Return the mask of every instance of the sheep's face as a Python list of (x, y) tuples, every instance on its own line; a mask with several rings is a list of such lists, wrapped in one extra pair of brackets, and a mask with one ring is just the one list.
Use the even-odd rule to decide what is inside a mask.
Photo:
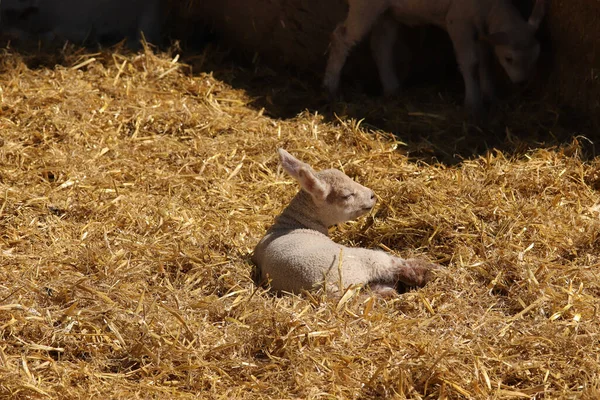
[(330, 169), (316, 173), (317, 178), (328, 186), (329, 190), (324, 200), (321, 204), (317, 204), (320, 216), (324, 223), (329, 226), (341, 223), (355, 219), (369, 212), (374, 206), (376, 202), (376, 198), (374, 192), (370, 189), (356, 182), (339, 170), (334, 169)]
[(330, 226), (352, 220), (370, 211), (376, 203), (375, 195), (372, 190), (361, 185), (337, 169), (329, 169), (316, 172), (307, 164), (295, 158), (281, 147), (278, 151), (283, 169), (298, 181), (303, 191), (310, 196), (314, 205), (310, 211), (313, 217), (325, 226)]
[(525, 49), (512, 48), (509, 46), (497, 46), (495, 50), (496, 55), (500, 63), (513, 83), (520, 83), (526, 80), (530, 75), (535, 65), (540, 53), (540, 47), (538, 43), (536, 43), (529, 48)]
[(499, 62), (513, 83), (520, 83), (526, 80), (530, 75), (539, 57), (540, 51), (540, 47), (539, 43), (534, 36), (534, 31), (527, 25), (524, 29), (507, 32), (500, 32), (489, 35), (488, 39), (494, 47), (494, 52)]
[(487, 40), (494, 46), (494, 51), (498, 60), (508, 75), (512, 82), (519, 83), (527, 79), (530, 75), (538, 59), (540, 52), (540, 45), (535, 35), (546, 12), (548, 0), (536, 0), (531, 14), (527, 22), (523, 21), (517, 13), (508, 13), (503, 17), (500, 15), (491, 15), (490, 17), (496, 22), (496, 26), (505, 28), (498, 28), (499, 31), (491, 33), (487, 36)]

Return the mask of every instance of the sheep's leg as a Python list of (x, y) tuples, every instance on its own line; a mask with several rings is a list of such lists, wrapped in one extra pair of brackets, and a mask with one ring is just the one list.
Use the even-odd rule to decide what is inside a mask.
[(397, 280), (409, 286), (423, 286), (431, 279), (433, 270), (441, 268), (441, 266), (424, 260), (412, 258), (413, 259), (396, 259), (397, 275)]
[(379, 296), (386, 299), (395, 297), (399, 294), (398, 293), (395, 288), (389, 285), (378, 283), (370, 283), (369, 286), (372, 292), (378, 296)]
[(386, 287), (394, 288), (399, 281), (408, 286), (424, 286), (427, 281), (431, 279), (432, 275), (431, 271), (442, 267), (438, 265), (421, 259), (405, 259), (387, 254), (382, 252), (374, 251), (369, 253), (369, 261), (366, 265), (370, 266), (369, 276), (367, 279), (373, 291), (386, 290)]
[(344, 23), (339, 25), (333, 32), (329, 51), (329, 55), (323, 81), (323, 85), (332, 95), (338, 92), (341, 71), (346, 61), (349, 52), (355, 44), (363, 38), (369, 31), (374, 23), (384, 10), (380, 2), (359, 0), (350, 2), (348, 15)]
[(465, 106), (471, 113), (477, 121), (483, 121), (485, 118), (485, 111), (482, 102), (482, 98), (480, 86), (478, 81), (480, 62), (478, 55), (478, 45), (476, 41), (474, 27), (469, 23), (465, 21), (449, 20), (447, 23), (447, 30), (453, 44), (458, 64), (463, 77), (465, 88)]
[[(377, 24), (373, 28), (370, 41), (371, 49), (378, 71), (384, 95), (388, 96), (396, 94), (399, 90), (401, 85), (400, 81), (397, 76), (394, 60), (394, 46), (396, 42), (398, 30), (398, 23), (393, 17), (385, 15), (381, 17)], [(404, 49), (403, 55), (408, 54), (408, 49)], [(405, 48), (404, 42), (402, 42)]]
[(480, 41), (479, 44), (480, 61), (479, 66), (479, 76), (483, 102), (489, 105), (495, 102), (496, 98), (492, 70), (492, 51), (486, 43)]
[(146, 42), (156, 45), (160, 45), (161, 31), (161, 25), (160, 4), (158, 0), (150, 0), (143, 5), (145, 8), (141, 17), (137, 31), (137, 36), (136, 38), (139, 46), (142, 36), (142, 32)]

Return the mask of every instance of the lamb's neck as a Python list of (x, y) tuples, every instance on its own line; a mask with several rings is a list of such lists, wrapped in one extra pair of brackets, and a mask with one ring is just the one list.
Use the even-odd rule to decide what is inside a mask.
[(292, 200), (290, 203), (277, 218), (275, 223), (271, 229), (308, 229), (315, 230), (328, 236), (328, 227), (318, 220), (316, 206), (308, 194), (301, 190)]
[(519, 22), (523, 19), (518, 12), (506, 1), (495, 1), (489, 11), (486, 18), (487, 32), (491, 34), (498, 32), (505, 32), (511, 30), (512, 26), (515, 22)]

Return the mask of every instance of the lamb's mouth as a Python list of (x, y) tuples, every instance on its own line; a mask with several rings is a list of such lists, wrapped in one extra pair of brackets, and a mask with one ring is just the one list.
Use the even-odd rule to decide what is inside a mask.
[(372, 202), (374, 203), (369, 206), (367, 206), (363, 207), (363, 211), (364, 210), (367, 212), (371, 210), (375, 207), (375, 202)]

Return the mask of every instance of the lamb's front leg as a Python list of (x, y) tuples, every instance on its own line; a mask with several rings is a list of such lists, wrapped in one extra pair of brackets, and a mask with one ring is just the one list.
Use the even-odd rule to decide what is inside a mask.
[(323, 81), (323, 85), (332, 96), (338, 92), (340, 79), (341, 71), (345, 63), (349, 52), (355, 44), (361, 40), (369, 31), (377, 19), (385, 10), (383, 3), (379, 0), (356, 0), (350, 1), (348, 15), (345, 21), (336, 28), (333, 33), (329, 50), (329, 55)]
[(479, 68), (478, 45), (476, 41), (476, 32), (474, 27), (468, 21), (448, 19), (447, 23), (448, 33), (452, 41), (454, 48), (458, 64), (463, 77), (465, 89), (465, 106), (478, 123), (485, 120), (485, 110), (483, 106), (481, 91), (479, 83)]

